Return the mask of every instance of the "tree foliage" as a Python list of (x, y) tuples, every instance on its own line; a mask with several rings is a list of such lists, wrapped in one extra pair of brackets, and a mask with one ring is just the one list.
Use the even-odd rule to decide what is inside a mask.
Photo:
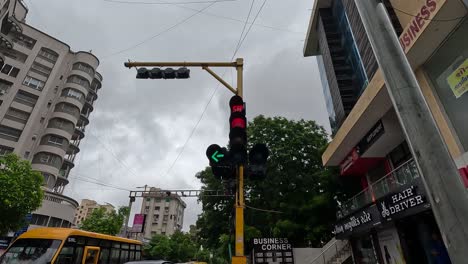
[(152, 259), (164, 260), (168, 260), (177, 263), (186, 262), (194, 260), (202, 261), (206, 261), (210, 258), (210, 254), (208, 251), (200, 250), (200, 247), (196, 241), (193, 240), (196, 238), (188, 234), (177, 231), (173, 235), (169, 237), (162, 235), (157, 235), (153, 236), (148, 245), (144, 247), (144, 251), (146, 256), (148, 256)]
[(43, 177), (39, 172), (33, 171), (29, 162), (22, 160), (17, 156), (13, 154), (8, 154), (0, 158), (0, 235), (10, 231), (15, 231), (25, 225), (25, 216), (40, 207), (42, 202), (43, 194), (41, 187), (43, 183)]
[(112, 212), (107, 212), (105, 208), (101, 207), (93, 210), (89, 217), (88, 217), (80, 224), (79, 228), (83, 230), (104, 234), (115, 235), (119, 233), (121, 229), (125, 219), (129, 214), (129, 207), (120, 207), (117, 213), (114, 209)]
[[(250, 147), (256, 143), (266, 143), (270, 151), (266, 180), (260, 181), (251, 181), (247, 179), (245, 184), (246, 200), (245, 221), (246, 225), (245, 232), (246, 241), (254, 237), (287, 237), (296, 246), (320, 246), (331, 238), (331, 227), (335, 220), (336, 207), (335, 196), (339, 199), (345, 195), (337, 184), (336, 169), (323, 167), (321, 156), (328, 143), (328, 136), (325, 130), (313, 121), (294, 121), (279, 117), (269, 118), (258, 116), (248, 126), (248, 143)], [(203, 213), (198, 217), (197, 226), (201, 242), (209, 248), (222, 248), (223, 256), (226, 256), (226, 242), (219, 238), (229, 237), (233, 228), (234, 213), (233, 208), (234, 200), (216, 197), (201, 197)], [(222, 189), (224, 185), (214, 178), (210, 169), (206, 168), (195, 176), (202, 182), (202, 188), (207, 190)], [(280, 212), (265, 212), (254, 208), (278, 211)], [(230, 242), (234, 241), (231, 235)]]

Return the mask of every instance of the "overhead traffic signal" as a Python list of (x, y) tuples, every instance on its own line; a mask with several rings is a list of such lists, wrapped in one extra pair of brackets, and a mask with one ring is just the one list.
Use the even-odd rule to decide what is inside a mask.
[(229, 121), (230, 125), (229, 141), (231, 158), (234, 164), (242, 164), (246, 162), (247, 156), (246, 143), (247, 145), (247, 138), (246, 127), (247, 123), (245, 111), (245, 105), (241, 97), (236, 95), (231, 98), (229, 103), (230, 107), (231, 113)]
[(207, 148), (206, 153), (208, 159), (213, 173), (216, 179), (222, 179), (220, 178), (226, 179), (233, 178), (235, 173), (235, 167), (231, 164), (229, 153), (227, 149), (223, 148), (216, 144), (212, 144)]
[(146, 68), (138, 68), (136, 78), (139, 79), (188, 79), (190, 76), (190, 71), (187, 67), (182, 67), (176, 70), (172, 68), (168, 68), (162, 69), (156, 67), (149, 70)]
[(255, 144), (252, 148), (249, 153), (249, 165), (248, 169), (249, 177), (254, 180), (261, 180), (265, 178), (266, 176), (266, 171), (267, 167), (266, 165), (269, 154), (269, 150), (265, 144)]

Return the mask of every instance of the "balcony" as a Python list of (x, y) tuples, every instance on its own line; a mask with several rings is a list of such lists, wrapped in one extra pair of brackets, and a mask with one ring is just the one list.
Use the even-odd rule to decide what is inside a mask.
[(337, 213), (337, 218), (342, 218), (372, 203), (376, 200), (381, 198), (399, 189), (403, 186), (412, 183), (416, 179), (420, 177), (416, 164), (413, 159), (410, 159), (377, 181), (371, 184), (370, 186), (354, 196), (340, 206), (342, 208)]
[(13, 47), (13, 43), (7, 36), (2, 33), (0, 33), (0, 48), (12, 49)]

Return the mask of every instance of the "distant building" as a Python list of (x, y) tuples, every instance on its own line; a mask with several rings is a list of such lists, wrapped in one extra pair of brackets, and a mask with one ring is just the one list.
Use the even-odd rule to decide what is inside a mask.
[(93, 110), (98, 91), (101, 87), (102, 77), (96, 70), (99, 64), (98, 57), (86, 51), (72, 51), (69, 45), (29, 25), (26, 21), (28, 10), (24, 1), (14, 0), (0, 0), (0, 156), (12, 152), (32, 163), (32, 168), (42, 173), (44, 195), (42, 206), (32, 213), (30, 228), (41, 226), (58, 227), (71, 227), (78, 202), (63, 194), (65, 186), (69, 183), (70, 172), (75, 165), (74, 160), (80, 149), (79, 145), (85, 134), (85, 128), (88, 124), (90, 114)]
[(152, 187), (149, 193), (144, 195), (141, 210), (141, 214), (145, 214), (145, 223), (143, 233), (143, 239), (149, 239), (156, 234), (160, 234), (170, 236), (176, 231), (182, 229), (183, 223), (184, 211), (186, 207), (186, 203), (176, 194), (165, 194), (155, 191), (160, 191), (160, 189)]
[(107, 212), (111, 212), (115, 210), (114, 206), (110, 204), (101, 205), (96, 202), (97, 201), (87, 199), (83, 199), (81, 202), (80, 206), (76, 209), (75, 214), (74, 221), (74, 225), (77, 226), (90, 216), (93, 211), (94, 210), (100, 208), (105, 208)]

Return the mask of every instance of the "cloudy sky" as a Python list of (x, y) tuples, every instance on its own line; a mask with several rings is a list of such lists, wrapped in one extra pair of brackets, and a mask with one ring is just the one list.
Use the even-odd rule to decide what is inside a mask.
[[(85, 198), (93, 199), (101, 203), (109, 202), (116, 206), (128, 205), (128, 191), (104, 186), (100, 183), (126, 189), (133, 189), (146, 184), (166, 189), (200, 189), (200, 184), (193, 175), (209, 164), (205, 156), (206, 147), (213, 143), (226, 144), (228, 136), (228, 100), (232, 94), (207, 73), (199, 69), (193, 69), (189, 80), (135, 80), (135, 69), (123, 68), (123, 61), (229, 61), (234, 54), (251, 6), (252, 0), (221, 0), (217, 3), (173, 4), (195, 0), (114, 0), (25, 0), (30, 10), (26, 22), (69, 44), (73, 50), (91, 50), (101, 61), (98, 71), (103, 75), (104, 81), (83, 140), (65, 193), (77, 200)], [(261, 11), (235, 57), (243, 57), (245, 61), (244, 84), (248, 119), (260, 114), (268, 116), (282, 116), (293, 119), (315, 120), (328, 129), (328, 122), (315, 58), (303, 58), (302, 51), (313, 0), (267, 0), (262, 8), (264, 0), (255, 0), (249, 20), (253, 21), (259, 10)], [(195, 198), (187, 198), (184, 229), (195, 222), (201, 208)], [(234, 71), (217, 69), (218, 73), (231, 83)], [(132, 212), (139, 210), (136, 203)], [(249, 23), (243, 34), (249, 30)]]

